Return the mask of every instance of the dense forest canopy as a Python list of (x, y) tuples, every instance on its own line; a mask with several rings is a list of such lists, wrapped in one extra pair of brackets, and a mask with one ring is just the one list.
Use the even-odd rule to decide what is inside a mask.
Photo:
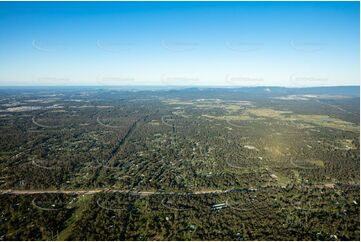
[(359, 126), (359, 87), (327, 88), (281, 88), (269, 87), (247, 88), (223, 88), (135, 89), (125, 90), (117, 88), (45, 88), (6, 88), (0, 90), (0, 240), (201, 240), (359, 240), (359, 169), (360, 165)]

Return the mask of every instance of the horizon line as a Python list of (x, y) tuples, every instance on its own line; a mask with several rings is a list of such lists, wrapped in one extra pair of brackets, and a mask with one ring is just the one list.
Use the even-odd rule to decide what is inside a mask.
[(218, 85), (1, 85), (0, 83), (0, 88), (13, 87), (68, 87), (166, 87), (168, 88), (173, 87), (178, 88), (176, 87), (193, 88), (258, 88), (264, 87), (279, 88), (310, 88), (331, 87), (360, 87), (360, 84), (344, 85), (330, 85), (308, 86), (292, 86), (270, 85), (258, 85), (254, 86), (250, 85), (246, 86), (240, 86)]

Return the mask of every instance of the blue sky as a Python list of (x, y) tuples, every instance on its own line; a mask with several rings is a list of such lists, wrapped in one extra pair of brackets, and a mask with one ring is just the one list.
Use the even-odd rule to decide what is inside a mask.
[(38, 3), (24, 2), (0, 2), (0, 85), (177, 85), (210, 86), (214, 85), (229, 86), (306, 86), (359, 85), (360, 74), (359, 65), (360, 42), (359, 2), (102, 2), (42, 2)]

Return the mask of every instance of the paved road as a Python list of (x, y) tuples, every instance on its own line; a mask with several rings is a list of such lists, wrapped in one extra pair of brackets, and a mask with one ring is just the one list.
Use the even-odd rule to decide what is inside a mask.
[(35, 120), (35, 116), (33, 116), (32, 119), (33, 124), (35, 124), (35, 125), (40, 127), (43, 128), (59, 128), (56, 126), (52, 126), (44, 125), (39, 123)]
[(170, 192), (148, 191), (133, 191), (127, 190), (107, 189), (95, 189), (91, 190), (0, 190), (0, 194), (9, 194), (20, 195), (43, 194), (67, 194), (86, 195), (90, 195), (103, 192), (114, 193), (133, 193), (137, 195), (146, 196), (157, 194), (162, 195), (178, 195), (195, 194), (193, 195), (209, 194), (213, 193), (214, 194), (220, 194), (229, 192), (232, 190), (204, 190), (189, 192)]
[[(109, 189), (91, 189), (87, 190), (83, 189), (75, 190), (65, 190), (61, 189), (57, 190), (52, 190), (48, 189), (44, 190), (15, 190), (11, 189), (5, 190), (0, 190), (0, 194), (28, 195), (35, 194), (65, 194), (86, 195), (90, 195), (104, 192), (105, 193), (130, 193), (135, 195), (146, 196), (158, 194), (159, 195), (187, 195), (187, 194), (191, 195), (214, 194), (222, 194), (231, 192), (244, 191), (255, 191), (251, 188), (238, 188), (234, 189), (220, 190), (201, 190), (185, 192), (176, 192), (168, 191), (170, 192), (162, 191), (137, 191), (131, 190)], [(317, 184), (310, 186), (303, 186), (303, 188), (310, 189), (334, 189), (336, 184), (330, 183), (326, 183), (324, 184)], [(361, 184), (342, 184), (354, 187), (359, 187)]]

